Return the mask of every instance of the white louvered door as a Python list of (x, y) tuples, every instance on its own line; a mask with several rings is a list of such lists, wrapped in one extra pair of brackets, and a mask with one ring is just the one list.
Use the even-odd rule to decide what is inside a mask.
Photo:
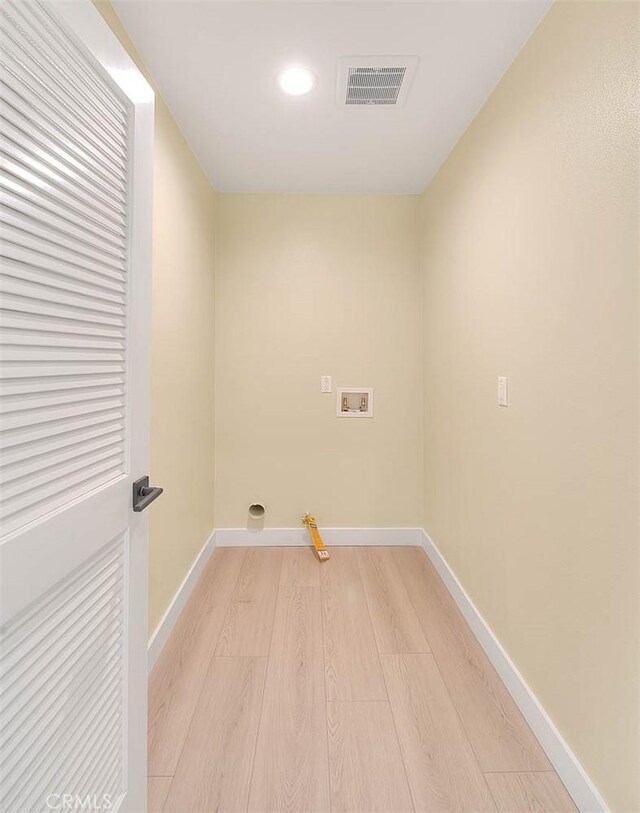
[(90, 1), (2, 0), (0, 8), (0, 811), (6, 813), (59, 810), (116, 810), (140, 813), (146, 808), (146, 763), (147, 515), (132, 512), (132, 482), (148, 473), (151, 216), (151, 173), (153, 142), (153, 93)]

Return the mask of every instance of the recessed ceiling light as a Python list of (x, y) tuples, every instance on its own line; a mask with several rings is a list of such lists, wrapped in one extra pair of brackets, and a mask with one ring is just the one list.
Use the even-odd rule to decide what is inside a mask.
[(309, 70), (301, 66), (292, 66), (281, 71), (278, 76), (278, 83), (282, 91), (287, 94), (296, 96), (305, 94), (312, 90), (315, 84), (315, 75)]

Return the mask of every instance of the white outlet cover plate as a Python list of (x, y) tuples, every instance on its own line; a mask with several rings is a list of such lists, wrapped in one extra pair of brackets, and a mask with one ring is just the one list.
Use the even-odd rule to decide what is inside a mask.
[(498, 406), (508, 407), (508, 381), (507, 377), (499, 376), (498, 379)]
[(332, 393), (332, 380), (331, 376), (321, 376), (321, 393)]

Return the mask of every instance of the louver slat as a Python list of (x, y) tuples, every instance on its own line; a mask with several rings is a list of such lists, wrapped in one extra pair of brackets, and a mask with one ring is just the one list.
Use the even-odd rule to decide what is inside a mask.
[(0, 36), (4, 45), (0, 70), (0, 102), (7, 113), (0, 127), (0, 457), (0, 533), (8, 533), (125, 472), (127, 270), (126, 265), (127, 148), (130, 123), (129, 105), (112, 91), (96, 67), (77, 47), (40, 3), (8, 1), (0, 9)]
[(51, 793), (110, 794), (115, 801), (124, 791), (122, 752), (124, 733), (123, 710), (125, 546), (124, 538), (118, 538), (107, 545), (62, 583), (57, 584), (0, 630), (0, 645), (3, 655), (0, 671), (0, 695), (3, 700), (0, 733), (0, 807), (4, 811), (46, 810), (46, 797)]

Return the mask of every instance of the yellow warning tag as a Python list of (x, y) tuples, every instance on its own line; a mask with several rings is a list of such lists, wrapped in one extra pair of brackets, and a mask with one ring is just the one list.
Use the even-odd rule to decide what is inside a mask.
[(303, 517), (302, 522), (309, 528), (316, 553), (320, 561), (327, 561), (330, 557), (330, 553), (326, 548), (319, 533), (317, 523), (314, 517), (308, 513)]

